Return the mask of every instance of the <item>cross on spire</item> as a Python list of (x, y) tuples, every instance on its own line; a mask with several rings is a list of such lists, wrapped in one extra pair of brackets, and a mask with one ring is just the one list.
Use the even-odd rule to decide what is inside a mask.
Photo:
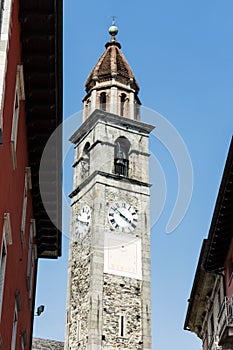
[(115, 20), (117, 17), (118, 16), (113, 16), (115, 15), (111, 16), (112, 18), (112, 25), (115, 25)]

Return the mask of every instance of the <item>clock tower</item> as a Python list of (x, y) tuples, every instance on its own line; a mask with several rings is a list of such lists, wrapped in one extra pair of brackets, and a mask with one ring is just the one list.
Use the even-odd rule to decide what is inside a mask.
[(148, 139), (153, 126), (140, 122), (140, 101), (138, 97), (139, 86), (121, 50), (121, 45), (116, 39), (118, 29), (114, 24), (108, 29), (111, 37), (103, 54), (90, 74), (86, 82), (86, 95), (83, 100), (83, 124), (71, 137), (75, 150), (73, 190), (71, 194), (71, 226), (69, 260), (65, 350), (97, 350), (104, 349), (151, 350), (151, 310), (150, 277), (150, 188), (148, 172)]

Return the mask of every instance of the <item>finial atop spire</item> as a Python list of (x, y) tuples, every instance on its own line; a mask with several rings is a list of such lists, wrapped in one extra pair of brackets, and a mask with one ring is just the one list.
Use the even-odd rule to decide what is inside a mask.
[(109, 33), (112, 37), (112, 38), (116, 37), (114, 36), (117, 35), (118, 31), (118, 28), (115, 24), (115, 20), (116, 16), (112, 16), (112, 24), (109, 28)]

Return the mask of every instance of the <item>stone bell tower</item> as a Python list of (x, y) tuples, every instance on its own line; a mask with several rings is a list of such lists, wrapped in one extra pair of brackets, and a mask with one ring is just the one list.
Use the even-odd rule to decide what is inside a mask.
[(149, 157), (148, 148), (148, 138), (153, 126), (140, 122), (140, 101), (138, 97), (139, 86), (121, 50), (121, 45), (116, 39), (118, 29), (114, 24), (108, 29), (111, 37), (103, 54), (90, 74), (85, 84), (86, 94), (83, 100), (83, 124), (71, 137), (75, 150), (73, 190), (71, 194), (71, 225), (67, 301), (67, 312), (65, 350), (97, 350), (104, 349), (151, 350), (151, 307), (150, 284), (150, 202), (148, 164)]

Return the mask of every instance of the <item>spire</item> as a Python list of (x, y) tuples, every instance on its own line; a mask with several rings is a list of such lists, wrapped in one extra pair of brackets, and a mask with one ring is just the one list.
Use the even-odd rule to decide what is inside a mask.
[[(110, 112), (122, 115), (124, 114), (132, 119), (136, 119), (132, 104), (141, 105), (137, 95), (139, 91), (139, 86), (127, 61), (121, 51), (121, 46), (115, 37), (118, 33), (118, 28), (115, 24), (115, 18), (113, 15), (113, 21), (108, 30), (111, 37), (105, 46), (106, 49), (91, 72), (85, 84), (85, 89), (87, 94), (83, 101), (84, 103), (87, 102), (87, 106), (91, 101), (91, 107), (85, 108), (89, 110), (85, 112), (84, 120), (95, 108), (103, 109)], [(124, 102), (128, 105), (126, 114), (126, 108), (122, 111), (122, 106), (120, 106)], [(101, 108), (101, 100), (105, 102), (105, 107)], [(106, 107), (111, 105), (111, 109)]]

